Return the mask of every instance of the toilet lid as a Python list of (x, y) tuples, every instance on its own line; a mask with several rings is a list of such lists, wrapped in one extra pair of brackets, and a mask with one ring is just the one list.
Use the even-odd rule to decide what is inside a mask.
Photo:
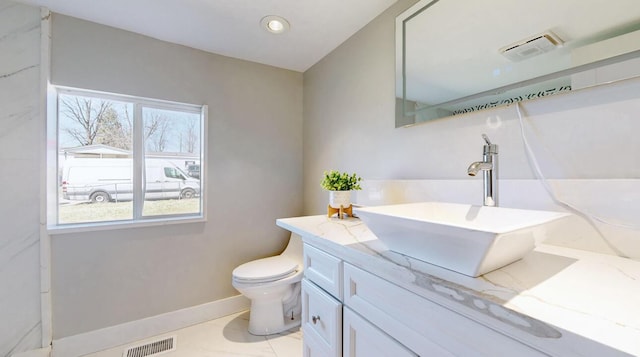
[(274, 256), (253, 261), (243, 264), (234, 269), (232, 274), (235, 279), (238, 280), (250, 282), (264, 282), (276, 280), (284, 278), (293, 274), (298, 270), (298, 263), (295, 261), (289, 258), (281, 256)]

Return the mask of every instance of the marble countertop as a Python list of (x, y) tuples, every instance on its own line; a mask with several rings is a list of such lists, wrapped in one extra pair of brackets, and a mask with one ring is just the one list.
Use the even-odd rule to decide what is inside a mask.
[(408, 290), (534, 347), (550, 355), (567, 356), (640, 356), (640, 262), (609, 255), (549, 245), (540, 245), (521, 260), (477, 278), (468, 277), (391, 251), (357, 218), (337, 219), (321, 215), (278, 219), (276, 225), (303, 236), (304, 241)]

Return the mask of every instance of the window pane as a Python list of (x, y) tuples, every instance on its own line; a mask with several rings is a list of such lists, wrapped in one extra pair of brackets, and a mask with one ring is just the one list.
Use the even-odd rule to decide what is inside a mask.
[[(57, 174), (48, 175), (48, 187), (57, 193), (57, 201), (48, 199), (49, 219), (61, 225), (68, 224), (119, 221), (135, 221), (141, 218), (157, 218), (165, 216), (181, 216), (185, 218), (201, 218), (203, 203), (200, 174), (202, 146), (202, 107), (178, 103), (158, 102), (151, 99), (127, 97), (112, 94), (70, 89), (62, 89), (58, 94), (58, 113), (55, 123), (49, 123), (48, 140), (55, 140), (57, 152)], [(48, 164), (54, 164), (56, 149), (48, 149)], [(141, 157), (133, 155), (145, 154)]]
[(201, 209), (200, 188), (200, 147), (201, 143), (200, 134), (200, 114), (144, 107), (142, 113), (144, 126), (145, 176), (144, 204), (142, 212), (143, 216), (150, 216), (200, 213)]
[(59, 189), (58, 224), (125, 220), (133, 219), (132, 190), (132, 104), (100, 98), (61, 94), (58, 99), (58, 185)]

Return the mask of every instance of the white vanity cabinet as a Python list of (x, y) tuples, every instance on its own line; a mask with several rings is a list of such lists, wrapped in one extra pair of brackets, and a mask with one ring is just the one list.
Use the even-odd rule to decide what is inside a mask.
[(462, 356), (492, 356), (617, 357), (640, 356), (640, 305), (632, 298), (638, 295), (638, 284), (633, 284), (640, 275), (640, 264), (628, 259), (563, 247), (540, 245), (522, 260), (479, 278), (467, 277), (391, 251), (370, 230), (363, 222), (355, 218), (339, 219), (319, 215), (277, 219), (278, 226), (302, 236), (304, 247), (303, 323), (305, 356)]
[(303, 309), (302, 326), (304, 338), (304, 356), (347, 356), (351, 357), (374, 356), (524, 356), (541, 356), (545, 354), (485, 326), (344, 261), (308, 244), (304, 244), (305, 277), (302, 284)]
[(304, 250), (305, 277), (302, 282), (302, 309), (303, 353), (305, 357), (319, 356), (324, 357), (334, 356), (367, 357), (374, 356), (407, 357), (416, 355), (396, 340), (372, 324), (347, 306), (343, 306), (343, 291), (355, 292), (349, 284), (345, 285), (345, 281), (353, 282), (350, 275), (345, 278), (344, 267), (352, 267), (338, 258), (305, 243)]
[(382, 356), (399, 357), (415, 355), (395, 340), (371, 324), (348, 307), (343, 307), (343, 287), (344, 277), (343, 270), (345, 265), (343, 261), (325, 252), (305, 244), (304, 249), (305, 277), (302, 282), (302, 307), (303, 353), (304, 357), (316, 357), (344, 356), (357, 357)]

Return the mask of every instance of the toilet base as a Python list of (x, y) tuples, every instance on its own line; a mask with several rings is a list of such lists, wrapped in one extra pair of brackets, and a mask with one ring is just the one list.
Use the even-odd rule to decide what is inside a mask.
[(259, 301), (252, 301), (251, 305), (248, 330), (251, 335), (263, 336), (275, 334), (300, 326), (301, 322), (300, 315), (289, 316), (285, 317), (281, 299), (273, 299), (275, 300)]

